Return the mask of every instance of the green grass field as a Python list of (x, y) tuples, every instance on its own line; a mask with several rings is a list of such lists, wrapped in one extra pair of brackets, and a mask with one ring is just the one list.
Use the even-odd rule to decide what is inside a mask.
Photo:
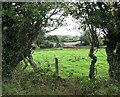
[[(3, 92), (1, 92), (5, 95), (53, 95), (119, 95), (120, 93), (120, 85), (119, 83), (115, 83), (115, 81), (109, 78), (108, 71), (109, 67), (107, 63), (106, 58), (105, 50), (103, 49), (99, 49), (95, 54), (98, 58), (98, 60), (95, 67), (97, 71), (96, 78), (95, 80), (89, 80), (89, 76), (88, 78), (89, 73), (89, 69), (91, 60), (88, 55), (89, 51), (89, 49), (81, 48), (81, 49), (76, 48), (72, 49), (64, 48), (66, 49), (49, 49), (35, 50), (33, 54), (34, 60), (39, 67), (41, 68), (42, 72), (33, 72), (31, 66), (27, 67), (26, 70), (25, 72), (24, 70), (24, 76), (23, 74), (21, 78), (21, 72), (19, 67), (18, 65), (18, 69), (10, 82), (10, 83), (3, 84)], [(59, 66), (60, 76), (63, 78), (61, 79), (57, 79), (53, 76), (55, 69), (55, 65), (54, 58), (57, 57), (58, 57), (59, 61)], [(40, 74), (43, 73), (43, 75)]]
[[(57, 57), (59, 61), (59, 66), (60, 76), (63, 77), (74, 76), (72, 77), (87, 76), (89, 75), (89, 69), (91, 61), (91, 60), (88, 55), (89, 51), (89, 49), (85, 49), (81, 48), (83, 49), (78, 48), (80, 49), (74, 48), (75, 49), (69, 48), (65, 48), (67, 49), (52, 49), (38, 50), (34, 51), (33, 55), (34, 59), (34, 60), (38, 66), (42, 68), (43, 69), (48, 67), (49, 65), (49, 68), (53, 71), (55, 71), (55, 63), (54, 58)], [(99, 50), (95, 52), (95, 54), (98, 58), (98, 60), (95, 66), (96, 70), (95, 69), (96, 73), (96, 77), (108, 77), (108, 69), (109, 67), (106, 60), (106, 54), (104, 49), (99, 49)]]

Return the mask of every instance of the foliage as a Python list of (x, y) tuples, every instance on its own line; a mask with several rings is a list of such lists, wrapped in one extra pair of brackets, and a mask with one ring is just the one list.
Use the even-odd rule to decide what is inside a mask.
[(55, 35), (48, 35), (50, 36), (46, 37), (46, 41), (47, 40), (51, 42), (56, 43), (56, 46), (54, 47), (60, 47), (60, 39)]
[[(47, 2), (28, 3), (22, 2), (10, 3), (12, 2), (4, 2), (3, 5), (3, 10), (2, 21), (3, 19), (2, 26), (3, 33), (2, 31), (3, 38), (2, 36), (3, 48), (3, 64), (2, 68), (3, 70), (3, 74), (2, 72), (3, 77), (9, 77), (10, 79), (11, 73), (15, 68), (16, 68), (17, 64), (25, 58), (30, 54), (33, 47), (32, 48), (32, 44), (37, 37), (38, 35), (43, 36), (45, 32), (47, 32), (48, 31), (44, 28), (49, 26), (51, 27), (55, 26), (54, 29), (58, 27), (61, 23), (62, 18), (60, 15), (56, 20), (56, 17), (54, 22), (54, 19), (51, 17), (54, 15), (61, 11), (62, 10), (57, 10), (58, 5), (54, 1), (53, 3)], [(52, 24), (51, 22), (52, 20)], [(52, 30), (51, 28), (50, 30)]]
[(83, 41), (85, 43), (82, 45), (90, 45), (91, 41), (90, 37), (90, 33), (88, 29), (82, 36), (81, 34), (80, 41)]
[(59, 38), (55, 35), (50, 35), (46, 37), (46, 40), (48, 40), (52, 42), (59, 42)]
[(29, 74), (28, 71), (24, 72), (24, 74), (21, 79), (21, 76), (17, 76), (13, 78), (12, 79), (8, 84), (6, 83), (3, 84), (3, 95), (119, 95), (120, 89), (119, 91), (120, 86), (119, 83), (118, 83), (113, 80), (111, 80), (107, 78), (97, 78), (96, 80), (92, 81), (88, 80), (88, 78), (84, 76), (78, 77), (74, 77), (64, 78), (57, 80), (56, 81), (55, 77), (51, 76), (50, 72), (49, 71), (49, 76), (46, 72), (45, 74), (46, 69), (43, 70), (44, 75), (41, 75), (40, 73), (29, 71)]
[[(7, 77), (2, 80), (8, 82), (3, 84), (3, 94), (20, 94), (37, 94), (35, 95), (42, 94), (52, 95), (53, 94), (71, 94), (75, 95), (77, 94), (86, 95), (84, 94), (91, 95), (98, 94), (102, 95), (115, 94), (119, 94), (120, 86), (119, 87), (120, 75), (120, 70), (119, 72), (120, 66), (120, 33), (119, 29), (120, 25), (120, 4), (116, 2), (114, 3), (95, 2), (89, 3), (91, 2), (77, 3), (60, 3), (54, 2), (56, 3), (44, 2), (29, 3), (15, 2), (17, 3), (3, 2), (3, 14), (2, 18), (3, 32), (2, 31), (3, 37), (2, 41), (3, 43), (3, 63), (2, 70), (3, 68), (2, 77)], [(70, 14), (83, 24), (86, 31), (89, 27), (90, 32), (91, 44), (92, 49), (90, 49), (91, 54), (92, 61), (94, 63), (97, 61), (96, 65), (93, 64), (94, 70), (94, 74), (93, 75), (97, 78), (92, 81), (88, 79), (89, 62), (91, 61), (86, 55), (88, 54), (88, 49), (79, 49), (71, 50), (61, 49), (54, 51), (49, 51), (44, 50), (41, 52), (35, 51), (33, 54), (35, 62), (41, 67), (41, 72), (38, 71), (34, 72), (31, 68), (27, 68), (23, 73), (22, 69), (24, 66), (18, 69), (20, 73), (14, 71), (18, 66), (22, 66), (25, 62), (22, 60), (28, 57), (33, 49), (33, 44), (38, 37), (40, 41), (39, 45), (43, 44), (51, 47), (48, 41), (43, 42), (44, 38), (44, 33), (48, 32), (46, 26), (51, 28), (55, 25), (54, 29), (48, 29), (51, 30), (55, 30), (59, 26), (60, 26), (63, 19), (62, 16), (66, 16), (66, 15)], [(98, 42), (98, 36), (97, 29), (101, 29), (104, 36), (104, 40), (107, 46), (105, 55), (105, 51), (101, 53), (100, 49), (95, 52), (94, 48), (99, 46), (96, 42)], [(63, 77), (67, 77), (68, 79), (61, 78), (57, 79), (54, 76), (54, 70), (55, 72), (54, 65), (55, 65), (54, 60), (55, 57), (58, 57), (59, 61), (60, 75)], [(65, 8), (63, 14), (56, 19), (52, 17), (54, 15), (58, 13), (63, 11), (63, 8)], [(52, 37), (48, 37), (47, 40), (59, 42), (56, 36)], [(107, 71), (108, 71), (108, 66), (106, 62), (106, 56), (107, 54), (107, 59), (109, 66), (109, 76), (115, 80), (109, 79)], [(20, 62), (24, 62), (23, 64), (19, 64)], [(11, 80), (7, 79), (7, 78), (11, 78)], [(96, 60), (98, 56), (98, 61)], [(85, 36), (85, 40), (87, 40)], [(13, 71), (15, 72), (12, 74)]]
[(38, 47), (43, 48), (47, 48), (60, 47), (60, 42), (59, 38), (55, 35), (43, 36), (42, 37), (39, 35), (35, 42), (36, 45), (37, 43)]
[(44, 40), (43, 43), (42, 43), (38, 46), (41, 48), (53, 48), (54, 46), (50, 41)]
[(35, 40), (34, 44), (38, 46), (38, 48), (47, 48), (60, 47), (60, 42), (59, 38), (55, 35), (44, 36), (38, 35), (37, 39)]
[[(97, 29), (100, 29), (102, 32), (104, 36), (105, 42), (107, 46), (106, 49), (107, 56), (107, 60), (110, 66), (109, 73), (110, 76), (117, 80), (119, 80), (120, 78), (120, 73), (119, 71), (120, 67), (119, 63), (120, 65), (120, 48), (118, 44), (120, 43), (120, 30), (119, 32), (120, 22), (120, 3), (118, 2), (85, 2), (83, 3), (68, 3), (67, 6), (69, 5), (68, 10), (70, 11), (69, 13), (74, 17), (80, 21), (80, 23), (82, 23), (85, 29), (89, 28), (91, 35), (93, 41), (91, 41), (93, 46), (91, 46), (92, 48), (97, 47), (96, 44), (98, 40), (97, 33)], [(93, 61), (96, 62), (97, 58), (91, 53), (94, 56), (91, 56), (91, 58), (93, 57), (94, 58)], [(91, 51), (94, 52), (94, 51), (95, 50)]]

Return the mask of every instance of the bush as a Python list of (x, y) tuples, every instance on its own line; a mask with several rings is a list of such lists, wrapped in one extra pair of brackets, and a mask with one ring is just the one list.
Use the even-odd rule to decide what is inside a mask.
[(41, 43), (39, 47), (42, 48), (51, 48), (55, 46), (50, 42), (48, 41), (44, 41), (42, 44)]
[(93, 81), (88, 80), (88, 78), (86, 77), (75, 78), (71, 77), (67, 78), (57, 79), (50, 74), (45, 72), (43, 72), (47, 70), (42, 70), (43, 74), (42, 76), (41, 73), (29, 72), (25, 72), (23, 79), (21, 81), (17, 79), (18, 80), (13, 79), (9, 84), (3, 84), (3, 95), (119, 95), (119, 87), (120, 89), (119, 83), (115, 83), (110, 80), (97, 79)]

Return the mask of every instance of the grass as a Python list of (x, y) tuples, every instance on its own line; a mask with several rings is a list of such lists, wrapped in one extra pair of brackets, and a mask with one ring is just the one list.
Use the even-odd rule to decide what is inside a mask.
[[(109, 78), (108, 74), (108, 70), (109, 68), (106, 59), (105, 49), (99, 49), (99, 50), (95, 52), (95, 54), (98, 58), (98, 60), (95, 67), (97, 72), (96, 75), (96, 79), (91, 81), (88, 76), (89, 72), (89, 68), (91, 60), (88, 56), (89, 50), (90, 49), (85, 49), (81, 48), (77, 49), (72, 49), (68, 48), (70, 49), (51, 49), (35, 50), (33, 54), (34, 60), (36, 63), (43, 71), (42, 71), (44, 75), (41, 75), (41, 72), (33, 72), (32, 68), (29, 66), (24, 72), (24, 74), (21, 78), (21, 73), (20, 69), (21, 69), (19, 66), (23, 65), (22, 62), (18, 66), (18, 69), (16, 69), (13, 75), (12, 80), (9, 81), (9, 83), (4, 83), (2, 89), (3, 87), (3, 92), (2, 90), (3, 95), (119, 95), (120, 93), (120, 84), (117, 82)], [(54, 59), (56, 56), (59, 60), (59, 65), (60, 77), (61, 75), (62, 79), (55, 80), (57, 79), (49, 74), (52, 73), (55, 71), (55, 66)]]
[[(73, 76), (75, 77), (84, 76), (88, 76), (89, 74), (89, 69), (91, 61), (91, 60), (88, 55), (89, 53), (89, 49), (72, 49), (68, 48), (70, 49), (63, 49), (49, 50), (51, 49), (40, 50), (34, 51), (33, 55), (34, 59), (34, 60), (39, 67), (43, 68), (43, 69), (48, 67), (49, 65), (49, 68), (53, 71), (55, 71), (55, 63), (54, 58), (57, 57), (59, 61), (59, 66), (60, 76), (63, 77)], [(106, 58), (105, 50), (103, 49), (99, 49), (99, 50), (95, 52), (95, 54), (98, 58), (98, 60), (95, 66), (96, 70), (96, 77), (108, 77), (108, 69), (109, 67), (107, 63)]]

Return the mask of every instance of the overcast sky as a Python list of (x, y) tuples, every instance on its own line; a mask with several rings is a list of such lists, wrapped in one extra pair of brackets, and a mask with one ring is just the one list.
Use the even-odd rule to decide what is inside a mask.
[(75, 22), (77, 21), (70, 16), (69, 16), (65, 19), (66, 21), (66, 23), (61, 27), (60, 27), (57, 29), (53, 31), (52, 31), (49, 33), (47, 34), (54, 35), (67, 35), (78, 36), (82, 35), (79, 33), (84, 32), (82, 30), (78, 30), (79, 26), (79, 24)]

